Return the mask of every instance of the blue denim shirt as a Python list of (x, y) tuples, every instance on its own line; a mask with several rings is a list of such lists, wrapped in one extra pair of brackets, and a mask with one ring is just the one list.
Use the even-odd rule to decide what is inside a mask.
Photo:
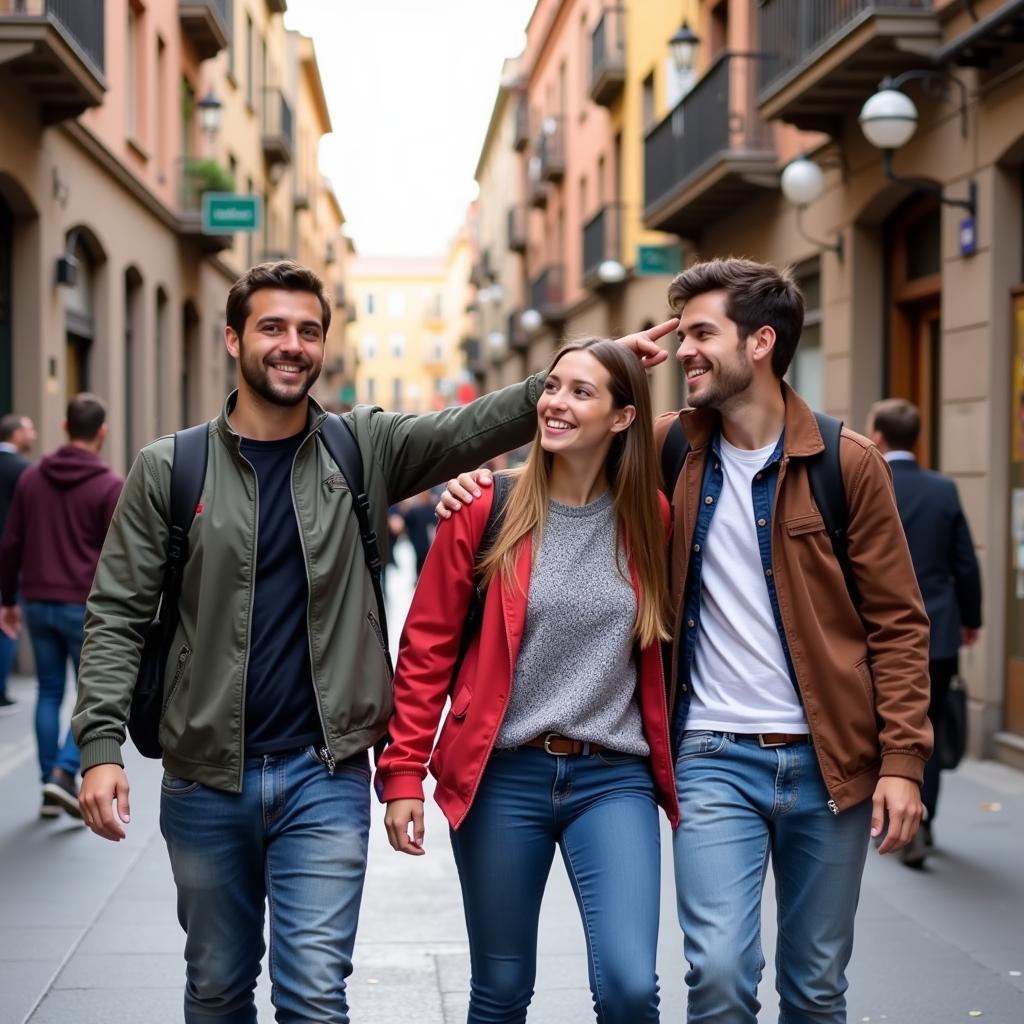
[[(712, 439), (704, 469), (697, 523), (691, 543), (681, 626), (682, 635), (679, 640), (679, 679), (687, 688), (680, 688), (673, 724), (673, 734), (676, 745), (682, 736), (689, 707), (691, 668), (699, 629), (702, 604), (701, 575), (706, 542), (715, 510), (723, 489), (724, 475), (721, 466), (720, 433), (716, 433)], [(772, 453), (752, 481), (753, 512), (757, 533), (761, 564), (775, 623), (793, 685), (800, 696), (781, 617), (771, 557), (772, 511), (784, 445), (784, 433)]]

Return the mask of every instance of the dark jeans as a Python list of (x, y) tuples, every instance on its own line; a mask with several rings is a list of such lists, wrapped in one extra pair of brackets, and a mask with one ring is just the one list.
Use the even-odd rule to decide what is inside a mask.
[(66, 686), (68, 662), (72, 664), (77, 679), (83, 637), (85, 605), (60, 602), (28, 601), (25, 605), (25, 615), (33, 650), (38, 680), (38, 695), (35, 724), (40, 770), (43, 782), (47, 781), (53, 768), (59, 768), (74, 776), (80, 768), (80, 756), (69, 728), (62, 741), (60, 734), (60, 712)]
[(555, 757), (536, 747), (493, 752), (470, 811), (459, 830), (452, 833), (452, 845), (462, 888), (471, 956), (471, 993), (467, 1024), (520, 1024), (525, 1021), (535, 981), (539, 909), (555, 850), (559, 846), (579, 907), (587, 942), (591, 990), (598, 1024), (641, 1024), (658, 1021), (658, 989), (655, 965), (659, 918), (660, 844), (658, 811), (648, 760), (609, 752)]
[[(944, 718), (947, 697), (951, 682), (958, 672), (958, 657), (929, 661), (931, 692), (928, 715), (937, 736)], [(938, 757), (933, 753), (925, 768), (921, 792), (921, 798), (926, 810), (929, 825), (933, 823), (936, 815), (940, 784), (940, 769)]]

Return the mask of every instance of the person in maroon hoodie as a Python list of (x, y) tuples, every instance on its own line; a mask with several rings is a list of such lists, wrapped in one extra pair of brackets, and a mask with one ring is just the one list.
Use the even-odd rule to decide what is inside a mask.
[(64, 426), (69, 441), (20, 475), (0, 545), (0, 630), (15, 639), (21, 630), (21, 612), (17, 602), (19, 583), (35, 659), (39, 687), (35, 724), (43, 791), (42, 817), (55, 817), (63, 810), (80, 819), (76, 778), (80, 755), (69, 730), (61, 741), (60, 718), (69, 658), (77, 673), (83, 637), (85, 606), (105, 536), (124, 482), (98, 455), (107, 433), (105, 404), (97, 396), (82, 392), (70, 400)]

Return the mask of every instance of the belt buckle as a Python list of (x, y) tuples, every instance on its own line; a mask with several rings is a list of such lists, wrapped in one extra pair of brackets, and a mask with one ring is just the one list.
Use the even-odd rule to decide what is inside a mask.
[(788, 745), (788, 741), (770, 742), (766, 742), (764, 738), (765, 734), (757, 734), (758, 743), (761, 748), (768, 749), (783, 747)]
[(559, 757), (563, 757), (568, 756), (568, 752), (558, 752), (551, 749), (550, 745), (551, 741), (561, 739), (562, 737), (554, 733), (550, 733), (545, 736), (544, 741), (543, 748), (546, 753), (552, 756)]

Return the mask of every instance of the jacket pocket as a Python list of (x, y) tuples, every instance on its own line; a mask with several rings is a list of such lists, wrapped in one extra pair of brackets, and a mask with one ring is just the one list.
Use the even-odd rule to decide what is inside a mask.
[(467, 686), (463, 686), (455, 695), (453, 699), (450, 711), (450, 716), (458, 720), (464, 719), (468, 711), (472, 695), (471, 689)]
[(873, 715), (874, 711), (874, 696), (873, 683), (869, 661), (866, 657), (860, 661), (856, 663), (855, 668), (864, 694)]
[(183, 645), (179, 653), (172, 678), (162, 705), (162, 714), (166, 712), (183, 678), (191, 658), (192, 652), (188, 645)]
[(805, 534), (825, 531), (825, 524), (821, 514), (813, 513), (808, 515), (802, 516), (786, 521), (784, 525), (789, 536), (793, 537)]

